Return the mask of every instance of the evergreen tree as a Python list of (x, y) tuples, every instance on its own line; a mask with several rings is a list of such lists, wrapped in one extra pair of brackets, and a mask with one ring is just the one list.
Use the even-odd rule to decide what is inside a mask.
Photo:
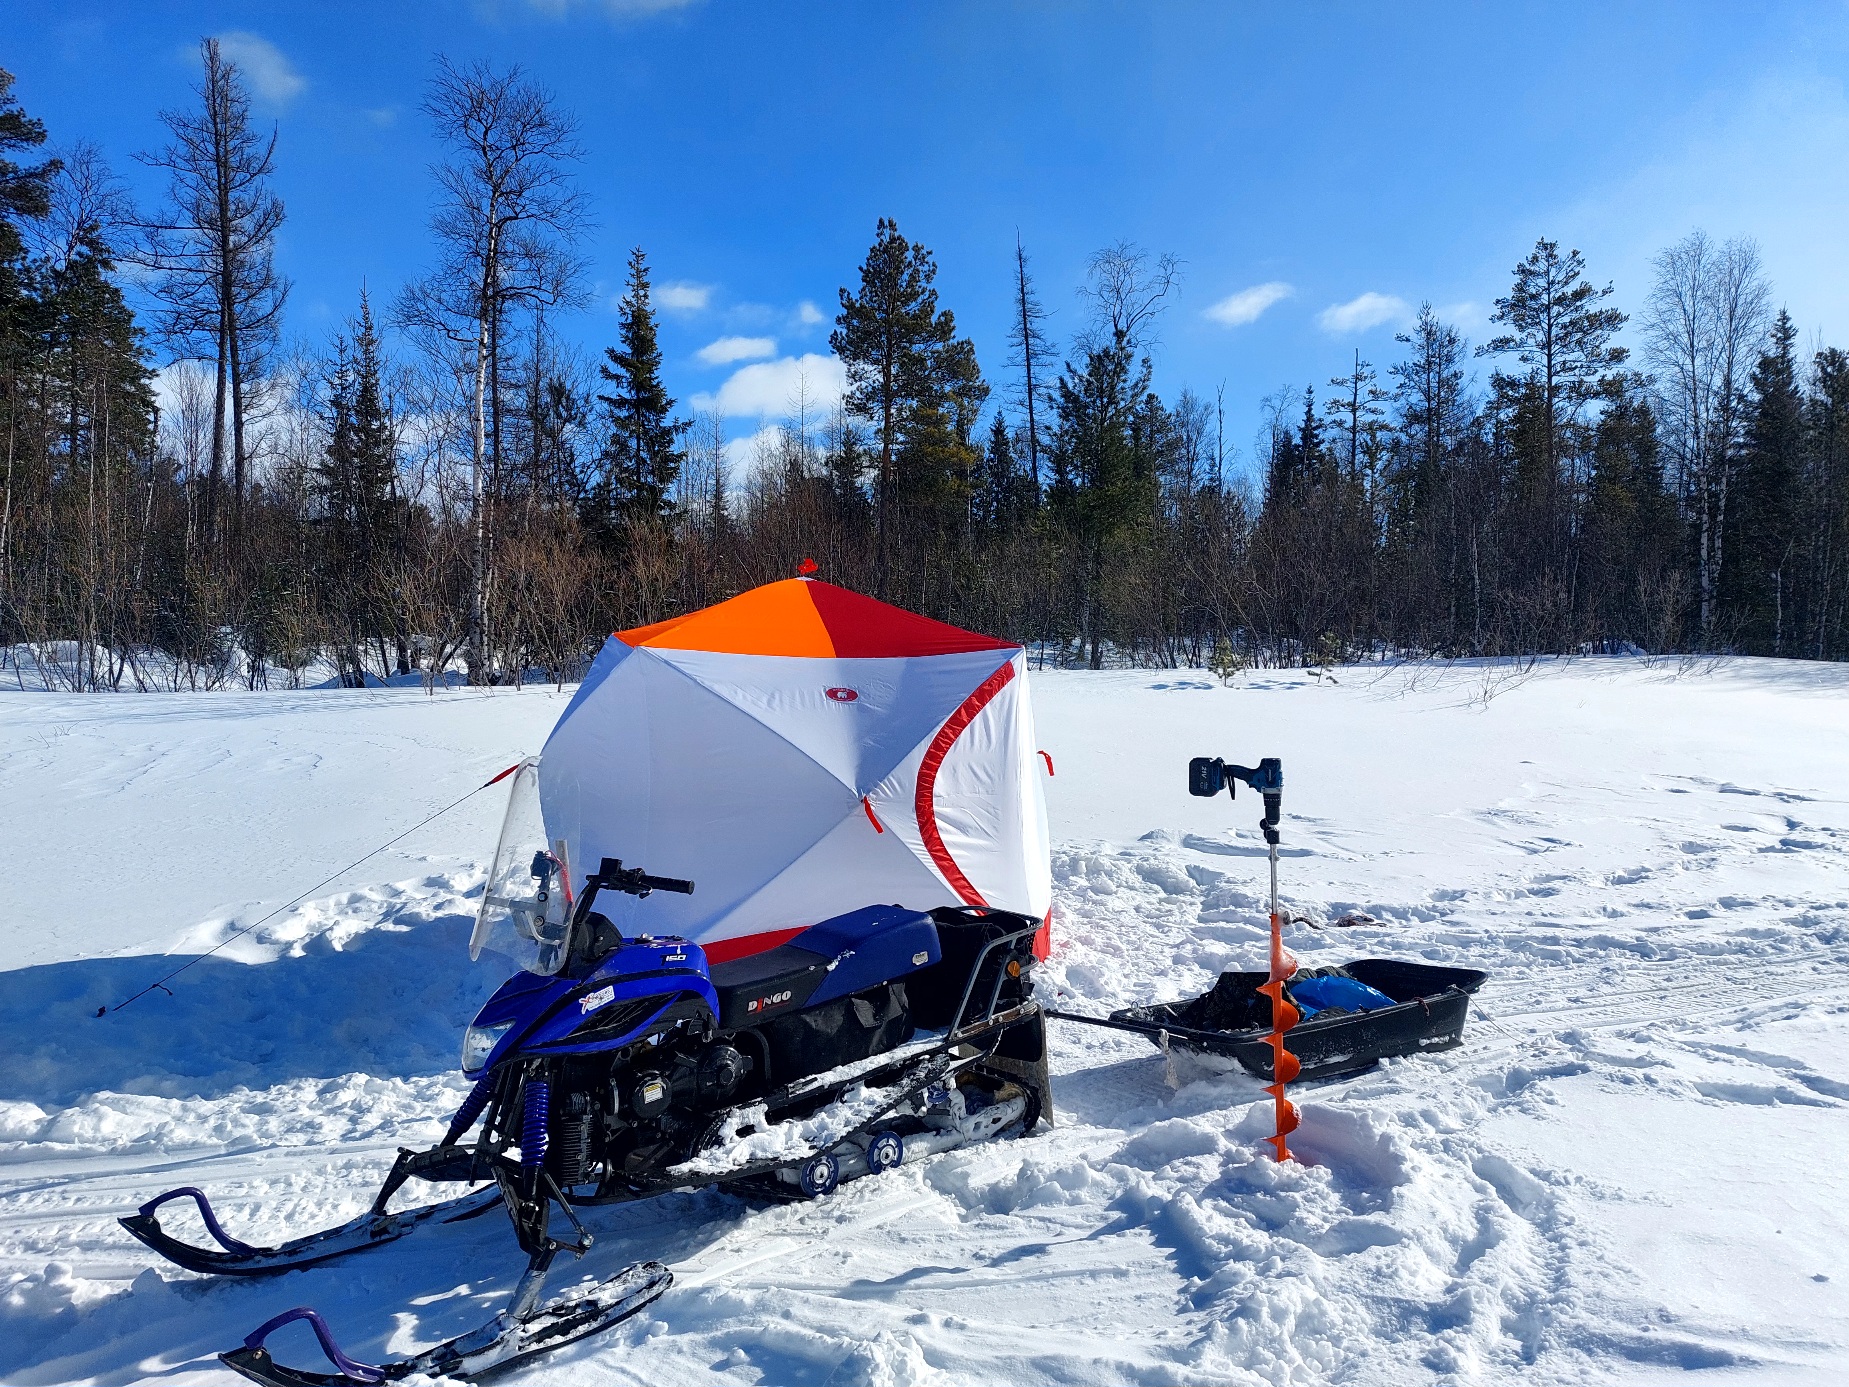
[(389, 543), (392, 513), (397, 501), (397, 429), (386, 393), (382, 348), (367, 296), (362, 292), (359, 315), (349, 323), (349, 333), (337, 337), (325, 391), (325, 412), (328, 443), (317, 469), (317, 487), (340, 562), (367, 573)]
[(619, 303), (619, 346), (608, 348), (599, 375), (613, 386), (612, 393), (599, 395), (609, 433), (601, 459), (602, 471), (594, 502), (600, 520), (606, 528), (626, 519), (658, 521), (667, 515), (673, 488), (686, 457), (679, 443), (691, 422), (671, 418), (675, 400), (668, 395), (660, 376), (661, 358), (654, 311), (651, 304), (649, 272), (644, 251), (639, 246), (630, 253), (626, 291)]
[(1516, 583), (1535, 595), (1515, 617), (1522, 630), (1512, 638), (1525, 645), (1564, 646), (1570, 638), (1571, 612), (1578, 604), (1575, 526), (1583, 459), (1591, 440), (1584, 419), (1585, 407), (1618, 389), (1613, 373), (1629, 355), (1612, 341), (1626, 320), (1618, 309), (1598, 306), (1613, 292), (1611, 284), (1599, 289), (1584, 278), (1584, 259), (1577, 249), (1561, 255), (1557, 243), (1543, 238), (1515, 269), (1511, 293), (1497, 301), (1491, 320), (1508, 330), (1477, 349), (1477, 356), (1512, 356), (1524, 370), (1493, 372), (1492, 444), (1496, 469), (1508, 477), (1508, 491), (1495, 524), (1498, 548)]
[(1576, 248), (1561, 256), (1557, 243), (1543, 238), (1516, 268), (1510, 294), (1498, 300), (1491, 321), (1510, 330), (1477, 348), (1477, 356), (1512, 355), (1527, 370), (1519, 376), (1497, 371), (1490, 381), (1499, 398), (1534, 410), (1536, 455), (1522, 461), (1548, 484), (1560, 474), (1571, 441), (1567, 436), (1584, 406), (1605, 394), (1607, 377), (1629, 356), (1626, 349), (1611, 342), (1627, 318), (1617, 309), (1597, 306), (1614, 291), (1610, 284), (1601, 289), (1584, 280), (1584, 258)]
[(1357, 349), (1350, 375), (1330, 379), (1328, 383), (1336, 392), (1324, 405), (1329, 425), (1338, 437), (1341, 463), (1350, 479), (1360, 480), (1371, 486), (1372, 473), (1379, 460), (1385, 428), (1384, 406), (1390, 397), (1379, 385), (1371, 364), (1361, 359)]
[(1043, 425), (1040, 407), (1056, 357), (1054, 350), (1045, 333), (1044, 324), (1048, 314), (1039, 301), (1027, 268), (1027, 257), (1017, 233), (1013, 302), (1010, 315), (1009, 340), (1013, 351), (1008, 365), (1023, 372), (1019, 397), (1023, 417), (1022, 440), (1025, 445), (1027, 473), (1038, 487), (1040, 477), (1040, 460)]
[[(1030, 522), (1038, 501), (1038, 490), (1026, 460), (1016, 453), (1016, 433), (1010, 430), (1005, 419), (999, 413), (992, 421), (982, 468), (976, 512), (978, 523), (995, 537), (1015, 534)], [(1023, 432), (1018, 438), (1025, 445), (1026, 437)]]
[[(0, 265), (0, 428), (8, 439), (0, 482), (0, 646), (32, 633), (52, 637), (77, 651), (74, 660), (59, 660), (73, 689), (119, 686), (150, 604), (145, 565), (128, 540), (145, 534), (146, 504), (161, 475), (153, 459), (154, 396), (142, 336), (116, 279), (110, 212), (117, 186), (92, 151), (80, 148), (70, 164), (56, 162), (25, 170), (0, 159), (0, 232), (11, 233), (11, 257)], [(0, 99), (0, 144), (10, 151), (36, 144), (41, 128)], [(30, 229), (42, 252), (28, 257), (18, 231)]]
[(1470, 410), (1464, 395), (1465, 342), (1455, 329), (1439, 320), (1429, 303), (1424, 303), (1413, 331), (1396, 334), (1396, 340), (1411, 349), (1407, 358), (1388, 369), (1395, 382), (1393, 397), (1398, 412), (1395, 456), (1389, 481), (1395, 520), (1403, 527), (1422, 528), (1434, 513), (1442, 491), (1445, 464), (1464, 439), (1470, 423)]
[[(359, 314), (336, 340), (324, 390), (324, 413), (327, 444), (314, 472), (321, 519), (323, 596), (340, 635), (334, 647), (343, 686), (364, 687), (363, 641), (382, 640), (389, 625), (388, 574), (400, 542), (396, 425), (386, 391), (383, 352), (367, 294), (362, 291)], [(390, 632), (400, 651), (397, 668), (408, 673), (405, 632)], [(387, 672), (387, 659), (380, 653), (381, 674)]]
[(928, 248), (906, 241), (893, 220), (882, 217), (861, 271), (858, 295), (842, 287), (830, 348), (846, 367), (849, 388), (844, 401), (850, 414), (871, 422), (880, 456), (874, 484), (877, 586), (885, 594), (896, 507), (904, 495), (917, 502), (941, 499), (951, 490), (946, 484), (968, 461), (974, 416), (985, 393), (969, 339), (957, 339), (953, 314), (938, 308), (934, 260)]
[(1722, 617), (1732, 629), (1738, 648), (1756, 654), (1783, 654), (1800, 639), (1791, 618), (1799, 564), (1801, 487), (1803, 476), (1803, 408), (1795, 350), (1797, 331), (1786, 311), (1780, 311), (1771, 330), (1769, 348), (1759, 358), (1752, 375), (1750, 412), (1727, 519), (1733, 532), (1726, 543), (1721, 589)]
[(877, 463), (867, 446), (865, 438), (842, 409), (829, 430), (823, 452), (824, 469), (836, 518), (849, 535), (859, 535), (868, 518), (868, 507), (864, 482)]
[(1682, 543), (1673, 497), (1666, 486), (1656, 419), (1643, 377), (1625, 379), (1596, 425), (1581, 547), (1590, 633), (1603, 642), (1629, 642), (1657, 650), (1674, 641), (1683, 614), (1673, 575)]
[(1087, 351), (1082, 369), (1068, 362), (1055, 387), (1055, 421), (1051, 452), (1056, 481), (1047, 498), (1054, 515), (1074, 539), (1079, 576), (1078, 627), (1091, 669), (1102, 668), (1104, 630), (1103, 583), (1108, 552), (1124, 535), (1153, 518), (1157, 490), (1156, 458), (1138, 442), (1153, 367), (1147, 357), (1138, 359), (1135, 344), (1125, 332), (1117, 332), (1107, 343)]
[(1319, 486), (1334, 479), (1322, 476), (1325, 466), (1331, 461), (1324, 448), (1321, 425), (1316, 412), (1316, 404), (1313, 387), (1306, 384), (1303, 394), (1303, 411), (1299, 431), (1299, 446), (1305, 479)]
[(1802, 644), (1793, 653), (1819, 659), (1840, 659), (1849, 654), (1849, 352), (1825, 347), (1815, 354), (1805, 414), (1806, 436), (1807, 559)]
[[(16, 156), (44, 145), (47, 133), (42, 122), (26, 114), (12, 93), (14, 76), (0, 67), (0, 276), (15, 271), (25, 249), (20, 224), (43, 217), (49, 209), (50, 183), (61, 165), (57, 159), (22, 165), (16, 161)], [(4, 281), (0, 281), (0, 296), (7, 292)]]
[(1291, 426), (1285, 413), (1289, 400), (1287, 388), (1282, 388), (1264, 402), (1265, 419), (1264, 432), (1264, 513), (1274, 513), (1297, 504), (1307, 486), (1308, 478), (1301, 431)]

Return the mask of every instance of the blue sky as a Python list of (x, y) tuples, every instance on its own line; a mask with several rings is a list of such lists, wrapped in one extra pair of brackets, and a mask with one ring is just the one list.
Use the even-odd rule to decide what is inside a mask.
[(158, 109), (187, 101), (199, 36), (218, 33), (250, 73), (260, 115), (280, 126), (278, 187), (289, 208), (279, 259), (295, 284), (290, 331), (319, 339), (353, 308), (362, 278), (381, 302), (425, 265), (433, 140), (417, 104), (434, 55), (521, 63), (581, 119), (596, 226), (584, 244), (599, 294), (563, 328), (593, 351), (613, 340), (615, 283), (627, 246), (647, 248), (663, 304), (669, 387), (684, 400), (720, 401), (740, 439), (784, 409), (799, 368), (826, 395), (828, 324), (882, 214), (937, 252), (940, 293), (1002, 386), (1011, 252), (1018, 231), (1062, 342), (1084, 321), (1074, 293), (1090, 251), (1121, 238), (1185, 261), (1185, 285), (1161, 325), (1156, 381), (1165, 394), (1226, 388), (1228, 439), (1248, 455), (1263, 395), (1344, 373), (1355, 350), (1384, 368), (1405, 314), (1429, 299), (1478, 341), (1511, 268), (1541, 234), (1578, 246), (1627, 311), (1647, 292), (1650, 256), (1691, 229), (1757, 237), (1776, 289), (1805, 334), (1849, 344), (1845, 233), (1849, 228), (1849, 9), (1842, 4), (1127, 4), (884, 3), (778, 6), (711, 0), (482, 0), (478, 3), (60, 4), (13, 0), (0, 53), (22, 101), (62, 141), (94, 139), (144, 198), (157, 192), (129, 156), (159, 143)]

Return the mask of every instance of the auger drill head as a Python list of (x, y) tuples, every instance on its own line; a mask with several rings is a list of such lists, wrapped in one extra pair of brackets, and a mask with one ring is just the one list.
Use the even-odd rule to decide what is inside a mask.
[(1191, 759), (1189, 769), (1189, 791), (1193, 796), (1212, 797), (1224, 786), (1231, 797), (1236, 798), (1236, 784), (1242, 782), (1262, 796), (1265, 811), (1260, 826), (1268, 845), (1277, 845), (1283, 781), (1280, 757), (1263, 758), (1256, 768), (1227, 763), (1221, 758), (1195, 757)]

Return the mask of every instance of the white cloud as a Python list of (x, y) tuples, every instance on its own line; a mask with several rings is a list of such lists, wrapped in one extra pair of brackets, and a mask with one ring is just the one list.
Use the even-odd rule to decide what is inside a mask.
[(1362, 332), (1386, 324), (1407, 322), (1414, 313), (1407, 301), (1396, 296), (1369, 291), (1345, 303), (1332, 305), (1318, 314), (1317, 323), (1325, 332), (1340, 335)]
[(813, 326), (818, 325), (825, 321), (824, 315), (812, 301), (804, 300), (799, 303), (796, 313), (797, 321), (804, 326)]
[(783, 444), (784, 427), (779, 424), (767, 424), (753, 433), (742, 437), (728, 439), (724, 446), (723, 453), (729, 477), (735, 481), (746, 481), (758, 472), (767, 458), (774, 457)]
[(708, 365), (721, 365), (770, 357), (776, 352), (776, 338), (769, 337), (724, 336), (708, 344), (696, 353), (698, 359)]
[(689, 403), (696, 409), (716, 409), (727, 417), (777, 418), (793, 414), (799, 394), (805, 394), (808, 417), (816, 421), (836, 407), (846, 390), (845, 366), (832, 355), (806, 354), (750, 364), (733, 373), (716, 392), (693, 395)]
[(1237, 326), (1255, 321), (1270, 307), (1295, 293), (1292, 286), (1279, 280), (1250, 287), (1230, 295), (1207, 308), (1203, 314), (1208, 318), (1225, 326)]
[(393, 107), (365, 108), (361, 114), (373, 125), (380, 128), (387, 128), (393, 126), (397, 119), (397, 109)]
[(1463, 301), (1451, 304), (1434, 306), (1433, 311), (1439, 320), (1467, 332), (1485, 329), (1490, 325), (1488, 312), (1484, 305), (1473, 301)]
[(694, 313), (702, 311), (708, 307), (713, 291), (713, 286), (684, 281), (674, 281), (660, 286), (655, 293), (655, 299), (667, 310), (678, 313)]
[(216, 36), (223, 56), (241, 70), (253, 94), (263, 103), (273, 107), (284, 107), (307, 87), (307, 82), (294, 68), (279, 48), (259, 35), (245, 31), (229, 31)]

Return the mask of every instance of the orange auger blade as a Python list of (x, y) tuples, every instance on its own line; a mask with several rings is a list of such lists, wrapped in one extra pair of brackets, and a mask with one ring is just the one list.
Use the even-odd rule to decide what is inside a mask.
[(1282, 916), (1274, 911), (1271, 916), (1271, 955), (1268, 979), (1258, 990), (1271, 1000), (1273, 1025), (1269, 1040), (1273, 1056), (1273, 1083), (1266, 1088), (1274, 1099), (1275, 1135), (1267, 1139), (1274, 1147), (1276, 1158), (1280, 1162), (1292, 1158), (1285, 1139), (1300, 1123), (1300, 1111), (1285, 1097), (1286, 1085), (1300, 1076), (1301, 1064), (1297, 1057), (1285, 1048), (1284, 1034), (1299, 1022), (1302, 1013), (1286, 998), (1284, 986), (1297, 969), (1297, 961), (1284, 947), (1282, 939)]
[(1278, 1087), (1294, 1082), (1301, 1074), (1301, 1063), (1297, 1056), (1287, 1050), (1282, 1049), (1282, 1039), (1278, 1036), (1274, 1049), (1273, 1075)]

